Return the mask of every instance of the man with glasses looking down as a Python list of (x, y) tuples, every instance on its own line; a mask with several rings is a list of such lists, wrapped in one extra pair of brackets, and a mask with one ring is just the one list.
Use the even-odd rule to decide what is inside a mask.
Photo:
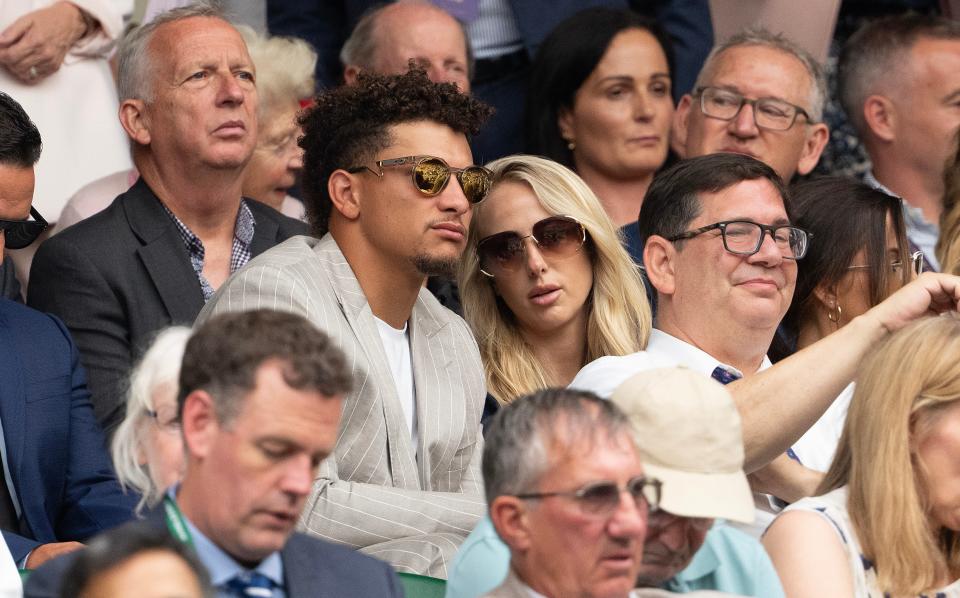
[[(682, 161), (656, 177), (645, 198), (639, 220), (640, 235), (646, 239), (643, 263), (660, 302), (657, 320), (646, 351), (620, 357), (604, 357), (584, 367), (570, 385), (608, 397), (629, 376), (646, 368), (683, 365), (728, 384), (742, 416), (746, 472), (754, 474), (754, 487), (791, 502), (814, 491), (821, 475), (799, 465), (787, 451), (814, 423), (853, 377), (864, 353), (889, 332), (931, 312), (955, 309), (960, 290), (957, 277), (925, 274), (829, 337), (772, 366), (765, 355), (778, 325), (792, 300), (799, 261), (816, 240), (790, 224), (788, 193), (779, 176), (768, 165), (747, 156), (719, 153)], [(758, 496), (757, 534), (770, 519), (774, 508), (766, 497)]]
[(477, 346), (465, 322), (439, 304), (424, 286), (427, 276), (447, 274), (455, 267), (464, 248), (473, 203), (483, 200), (490, 183), (490, 171), (474, 165), (466, 136), (475, 134), (491, 110), (450, 83), (432, 83), (421, 69), (399, 75), (360, 74), (356, 83), (319, 94), (314, 107), (302, 118), (305, 202), (314, 237), (297, 237), (269, 251), (232, 277), (200, 315), (200, 321), (216, 313), (263, 308), (282, 309), (302, 314), (327, 333), (347, 354), (355, 384), (347, 399), (335, 453), (323, 464), (300, 522), (305, 532), (356, 547), (405, 571), (446, 578), (446, 564), (483, 513), (480, 470), (480, 417), (485, 395), (484, 375)]

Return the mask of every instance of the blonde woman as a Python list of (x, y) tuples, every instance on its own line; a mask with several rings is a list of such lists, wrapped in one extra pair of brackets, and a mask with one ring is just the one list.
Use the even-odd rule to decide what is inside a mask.
[(125, 418), (117, 429), (111, 444), (112, 457), (119, 481), (125, 489), (131, 489), (141, 496), (136, 510), (159, 503), (168, 487), (179, 481), (183, 465), (183, 452), (178, 413), (177, 395), (181, 360), (192, 329), (182, 326), (173, 326), (160, 332), (131, 374)]
[(477, 339), (486, 372), (487, 390), (502, 404), (541, 388), (567, 385), (583, 365), (602, 356), (628, 354), (645, 348), (651, 327), (651, 315), (641, 279), (597, 197), (581, 179), (569, 169), (553, 161), (533, 156), (515, 155), (487, 164), (493, 173), (493, 184), (485, 200), (475, 207), (458, 281), (465, 315)]
[(763, 541), (776, 567), (788, 597), (881, 597), (925, 596), (943, 598), (960, 596), (960, 471), (960, 334), (960, 318), (952, 314), (918, 321), (889, 336), (863, 364), (836, 457), (819, 490), (820, 495), (804, 499), (787, 508), (769, 528)]
[(936, 247), (936, 253), (943, 273), (960, 274), (960, 132), (958, 132), (957, 152), (956, 150), (945, 167), (943, 209), (940, 222), (940, 233)]

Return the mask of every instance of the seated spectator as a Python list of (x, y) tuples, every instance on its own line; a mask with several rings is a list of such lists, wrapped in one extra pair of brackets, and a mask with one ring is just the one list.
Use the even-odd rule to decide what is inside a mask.
[[(850, 178), (827, 177), (797, 183), (791, 190), (791, 221), (810, 234), (813, 240), (798, 272), (793, 298), (770, 351), (779, 359), (811, 345), (848, 324), (914, 278), (922, 264), (919, 254), (911, 256), (906, 236), (901, 201)], [(803, 465), (824, 473), (829, 467), (839, 440), (853, 388), (852, 383), (844, 389), (819, 420), (792, 446), (792, 452)]]
[[(786, 456), (787, 449), (818, 419), (853, 376), (863, 353), (885, 335), (930, 312), (956, 308), (960, 279), (948, 276), (925, 276), (859, 317), (857, 322), (771, 367), (765, 353), (792, 298), (798, 263), (810, 245), (806, 232), (791, 225), (788, 197), (779, 177), (768, 165), (746, 156), (722, 153), (685, 160), (657, 176), (641, 208), (640, 231), (647, 240), (644, 256), (647, 272), (659, 298), (658, 317), (646, 351), (624, 356), (604, 357), (586, 366), (570, 384), (608, 397), (619, 383), (640, 370), (681, 364), (731, 385), (731, 391), (741, 412), (745, 450), (745, 471), (754, 474), (756, 488), (790, 502), (813, 492), (822, 476)], [(775, 508), (767, 497), (757, 497), (762, 510), (753, 531), (757, 536)]]
[[(753, 503), (742, 467), (743, 452), (739, 416), (729, 395), (718, 384), (691, 371), (676, 368), (654, 370), (638, 374), (622, 384), (611, 398), (629, 417), (646, 471), (664, 483), (659, 509), (649, 514), (638, 587), (663, 587), (682, 594), (697, 590), (714, 590), (761, 598), (783, 596), (782, 588), (766, 553), (755, 539), (713, 518), (721, 517), (745, 522), (753, 519)], [(510, 553), (486, 518), (465, 542), (454, 563), (447, 589), (447, 598), (476, 598), (500, 584), (509, 570)]]
[(77, 340), (84, 363), (90, 373), (90, 386), (98, 419), (110, 435), (123, 417), (123, 387), (133, 363), (157, 330), (173, 324), (190, 324), (221, 282), (250, 259), (288, 237), (307, 231), (303, 223), (287, 218), (261, 203), (242, 199), (243, 173), (255, 147), (257, 99), (253, 67), (241, 35), (211, 7), (192, 6), (167, 12), (125, 38), (119, 52), (120, 118), (133, 143), (133, 157), (141, 179), (105, 210), (43, 243), (33, 264), (28, 304), (61, 317)]
[(786, 37), (753, 27), (733, 36), (713, 49), (699, 74), (692, 94), (685, 94), (678, 104), (673, 127), (673, 146), (681, 156), (688, 158), (723, 152), (746, 154), (766, 163), (788, 184), (795, 174), (806, 175), (814, 169), (828, 140), (828, 126), (821, 121), (827, 94), (826, 82), (822, 66), (805, 50)]
[(960, 555), (958, 544), (956, 464), (960, 458), (957, 437), (960, 419), (960, 318), (953, 314), (943, 317), (927, 318), (906, 327), (886, 339), (864, 360), (837, 454), (817, 495), (792, 504), (773, 523), (763, 540), (790, 597), (855, 596), (955, 596), (960, 594)]
[(940, 266), (935, 254), (943, 205), (943, 166), (954, 154), (954, 139), (960, 123), (960, 113), (955, 96), (960, 88), (960, 23), (951, 18), (914, 14), (902, 14), (871, 20), (852, 35), (842, 49), (838, 63), (838, 92), (839, 98), (871, 161), (871, 170), (863, 177), (866, 183), (903, 200), (907, 235), (914, 251), (923, 251), (927, 270), (939, 270)]
[(161, 501), (165, 490), (180, 480), (183, 467), (183, 448), (177, 404), (178, 381), (184, 349), (191, 332), (187, 327), (171, 327), (160, 332), (131, 374), (125, 417), (112, 440), (112, 455), (119, 481), (124, 488), (136, 492), (140, 498), (137, 508), (139, 512), (146, 506), (153, 507)]
[[(257, 70), (257, 88), (259, 99), (257, 114), (258, 124), (257, 145), (244, 171), (242, 190), (243, 196), (264, 203), (290, 217), (305, 220), (304, 209), (301, 201), (287, 194), (302, 167), (302, 152), (296, 145), (296, 139), (300, 133), (296, 120), (301, 100), (313, 94), (313, 76), (316, 54), (303, 42), (294, 38), (273, 37), (260, 35), (247, 26), (240, 25), (236, 27), (244, 38), (250, 56)], [(107, 208), (116, 196), (125, 192), (136, 183), (139, 173), (134, 169), (106, 176), (83, 187), (67, 202), (56, 225), (55, 233)]]
[(132, 596), (143, 598), (211, 598), (209, 575), (193, 550), (178, 541), (161, 528), (142, 522), (135, 522), (116, 528), (96, 537), (85, 550), (80, 551), (64, 575), (64, 583), (61, 588), (60, 598), (126, 598)]
[(521, 398), (502, 409), (490, 424), (483, 456), (484, 481), (490, 516), (497, 532), (510, 549), (510, 570), (503, 584), (484, 596), (494, 598), (539, 595), (555, 598), (574, 596), (625, 598), (633, 587), (642, 563), (648, 511), (657, 508), (661, 493), (660, 480), (646, 476), (628, 419), (614, 404), (587, 392), (549, 388)]
[[(321, 462), (333, 452), (345, 394), (352, 386), (345, 355), (326, 336), (301, 317), (283, 312), (261, 310), (217, 317), (196, 328), (187, 345), (181, 369), (178, 399), (186, 461), (182, 482), (168, 491), (161, 505), (147, 511), (145, 519), (166, 530), (181, 543), (191, 545), (207, 569), (218, 595), (308, 597), (319, 596), (383, 597), (402, 596), (396, 576), (386, 564), (343, 547), (293, 532)], [(33, 573), (27, 583), (26, 596), (53, 596), (65, 586), (63, 574), (75, 555), (68, 555)]]
[(604, 208), (617, 227), (636, 222), (643, 198), (656, 172), (667, 159), (671, 123), (674, 111), (671, 89), (671, 70), (666, 36), (654, 22), (628, 10), (593, 8), (576, 13), (559, 24), (544, 41), (533, 63), (526, 110), (527, 146), (531, 153), (543, 155), (575, 170), (598, 196)]
[(616, 231), (593, 192), (576, 174), (556, 162), (535, 156), (516, 155), (489, 163), (494, 182), (485, 200), (475, 206), (459, 277), (466, 318), (477, 338), (486, 373), (487, 389), (502, 405), (519, 396), (548, 387), (566, 386), (586, 363), (605, 355), (625, 355), (645, 347), (651, 325), (650, 312), (639, 276), (619, 242)]
[[(2, 469), (0, 484), (0, 530), (17, 565), (33, 569), (57, 554), (77, 549), (90, 536), (131, 519), (135, 501), (123, 495), (103, 446), (102, 432), (96, 423), (86, 387), (86, 376), (69, 333), (58, 319), (6, 299), (0, 299), (0, 434)], [(34, 167), (41, 153), (41, 135), (18, 103), (0, 91), (0, 199), (0, 261), (5, 246), (22, 247), (36, 239), (46, 225), (32, 204), (35, 176)]]
[(448, 83), (433, 83), (421, 69), (396, 76), (362, 75), (358, 83), (319, 94), (315, 106), (300, 120), (306, 131), (300, 142), (305, 150), (304, 193), (314, 238), (297, 237), (269, 251), (229, 280), (199, 316), (199, 322), (217, 313), (267, 307), (300, 313), (328, 332), (350, 357), (350, 370), (359, 383), (346, 398), (346, 417), (335, 456), (323, 464), (301, 524), (310, 533), (363, 550), (388, 561), (401, 570), (446, 578), (446, 565), (484, 510), (480, 488), (481, 414), (484, 397), (483, 370), (476, 343), (465, 322), (443, 306), (424, 288), (427, 276), (452, 274), (464, 249), (472, 206), (485, 198), (490, 182), (490, 171), (473, 164), (466, 136), (478, 130), (490, 109)]
[(955, 275), (960, 273), (960, 128), (955, 139), (954, 151), (947, 162), (944, 172), (944, 186), (943, 209), (940, 221), (940, 231), (936, 247), (936, 255), (943, 271)]
[(402, 1), (373, 7), (361, 17), (340, 50), (340, 59), (346, 84), (351, 85), (356, 83), (361, 72), (391, 75), (405, 73), (411, 60), (424, 70), (431, 81), (455, 83), (461, 92), (469, 94), (472, 58), (467, 37), (462, 25), (444, 10), (425, 1)]

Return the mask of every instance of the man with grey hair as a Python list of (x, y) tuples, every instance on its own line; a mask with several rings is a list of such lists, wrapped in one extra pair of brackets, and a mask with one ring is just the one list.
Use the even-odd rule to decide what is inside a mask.
[(841, 54), (838, 67), (839, 91), (843, 106), (871, 159), (872, 169), (865, 177), (865, 182), (904, 200), (904, 218), (911, 245), (923, 252), (927, 268), (940, 269), (935, 254), (944, 191), (943, 170), (956, 151), (956, 134), (960, 125), (960, 23), (945, 18), (912, 14), (887, 17), (867, 24), (850, 37)]
[(540, 595), (555, 598), (570, 596), (625, 597), (630, 594), (641, 566), (649, 510), (658, 507), (660, 481), (644, 476), (644, 468), (627, 418), (615, 405), (588, 392), (552, 388), (519, 399), (504, 408), (494, 419), (487, 433), (482, 465), (489, 513), (498, 534), (511, 550), (510, 572), (502, 585), (485, 595), (492, 598), (507, 598)]
[(157, 330), (172, 324), (190, 324), (220, 284), (253, 257), (293, 235), (306, 233), (306, 226), (260, 203), (241, 197), (242, 173), (255, 148), (257, 133), (255, 71), (240, 33), (213, 8), (197, 5), (169, 11), (129, 35), (119, 49), (120, 121), (132, 141), (132, 156), (141, 178), (105, 210), (43, 243), (34, 260), (28, 299), (31, 306), (62, 318), (78, 343), (99, 421), (110, 434), (123, 416), (123, 385), (132, 364)]
[(423, 0), (403, 0), (371, 10), (362, 17), (341, 50), (340, 59), (344, 69), (344, 79), (347, 84), (354, 84), (359, 73), (366, 70), (382, 74), (400, 74), (406, 71), (411, 60), (426, 71), (429, 78), (435, 82), (453, 82), (465, 93), (470, 93), (470, 48), (463, 26), (446, 12)]
[(828, 139), (828, 127), (821, 122), (826, 93), (826, 85), (822, 68), (810, 54), (785, 37), (759, 28), (752, 28), (739, 33), (712, 50), (698, 76), (693, 93), (682, 96), (675, 115), (673, 146), (682, 157), (695, 157), (718, 152), (728, 152), (749, 155), (768, 164), (788, 183), (795, 174), (807, 174), (815, 167)]

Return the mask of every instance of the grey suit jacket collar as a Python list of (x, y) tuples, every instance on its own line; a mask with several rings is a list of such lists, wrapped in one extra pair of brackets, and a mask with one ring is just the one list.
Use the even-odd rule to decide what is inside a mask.
[[(452, 432), (432, 423), (449, 421), (451, 405), (448, 397), (441, 396), (435, 376), (443, 375), (458, 350), (452, 336), (443, 333), (452, 314), (438, 303), (426, 288), (421, 289), (408, 323), (417, 413), (419, 446), (414, 449), (394, 381), (372, 311), (353, 271), (333, 237), (327, 233), (314, 248), (322, 268), (326, 270), (347, 322), (361, 343), (376, 383), (382, 392), (381, 407), (385, 422), (391, 473), (395, 487), (415, 489), (429, 489), (431, 471), (447, 467), (453, 455), (439, 449), (450, 445), (448, 441), (440, 441), (439, 436), (448, 436)], [(423, 457), (433, 447), (438, 453)]]
[(482, 597), (484, 598), (532, 598), (539, 595), (534, 593), (531, 589), (518, 578), (512, 567), (511, 567), (506, 578), (502, 584)]
[[(204, 305), (203, 293), (186, 249), (175, 225), (169, 217), (160, 200), (143, 179), (139, 177), (134, 186), (122, 195), (121, 205), (132, 232), (141, 244), (137, 252), (173, 322), (191, 323)], [(254, 236), (250, 247), (252, 256), (256, 256), (276, 244), (279, 226), (273, 219), (256, 216), (263, 211), (257, 201), (246, 200), (256, 220)]]

